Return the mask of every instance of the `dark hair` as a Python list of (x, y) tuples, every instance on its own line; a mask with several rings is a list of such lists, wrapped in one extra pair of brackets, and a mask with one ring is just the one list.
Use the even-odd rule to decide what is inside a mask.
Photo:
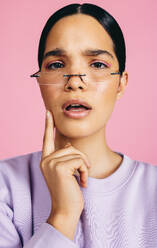
[(46, 23), (42, 32), (40, 39), (38, 51), (38, 63), (40, 70), (41, 68), (42, 63), (45, 47), (45, 45), (49, 32), (55, 23), (62, 18), (66, 16), (68, 16), (80, 13), (89, 15), (95, 18), (104, 28), (108, 33), (113, 41), (114, 49), (116, 55), (119, 63), (119, 70), (121, 74), (125, 70), (126, 52), (125, 43), (122, 31), (119, 25), (115, 19), (106, 11), (102, 8), (96, 5), (92, 4), (85, 3), (83, 4), (71, 4), (66, 6), (62, 8), (57, 11), (52, 15), (50, 17)]

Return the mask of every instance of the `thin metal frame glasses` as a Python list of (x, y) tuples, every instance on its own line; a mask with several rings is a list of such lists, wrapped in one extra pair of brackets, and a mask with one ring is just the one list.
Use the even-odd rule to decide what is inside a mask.
[[(88, 76), (85, 74), (63, 74), (63, 77), (68, 77), (68, 80), (66, 81), (69, 81), (70, 77), (75, 76), (79, 76), (81, 80), (82, 81), (83, 81), (82, 76)], [(43, 72), (39, 71), (29, 76), (32, 77), (39, 78), (40, 77), (40, 73), (50, 73), (48, 72)], [(109, 75), (115, 75), (120, 74), (120, 72), (109, 72)], [(53, 85), (53, 83), (43, 83), (45, 84), (41, 84), (44, 85)]]

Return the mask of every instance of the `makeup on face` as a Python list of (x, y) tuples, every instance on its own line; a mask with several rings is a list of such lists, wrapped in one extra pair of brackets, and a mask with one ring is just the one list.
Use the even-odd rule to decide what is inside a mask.
[[(104, 95), (111, 92), (111, 87), (115, 85), (117, 76), (110, 74), (118, 71), (118, 65), (116, 56), (113, 48), (113, 44), (112, 40), (108, 34), (99, 23), (87, 16), (70, 16), (63, 20), (61, 20), (54, 25), (49, 34), (46, 44), (42, 66), (42, 70), (47, 73), (48, 72), (52, 73), (49, 82), (51, 85), (42, 87), (43, 92), (45, 87), (45, 101), (48, 101), (47, 95), (50, 95), (50, 101), (57, 101), (63, 103), (63, 100), (70, 100), (74, 98), (87, 100), (91, 103), (97, 102), (101, 99), (104, 99)], [(77, 119), (89, 116), (93, 116), (94, 109), (90, 110), (84, 109), (81, 107), (70, 107), (69, 109), (61, 112), (65, 119)], [(86, 76), (82, 78), (82, 83), (79, 77), (63, 77), (68, 74), (86, 74)], [(74, 23), (72, 20), (76, 18), (78, 21)]]

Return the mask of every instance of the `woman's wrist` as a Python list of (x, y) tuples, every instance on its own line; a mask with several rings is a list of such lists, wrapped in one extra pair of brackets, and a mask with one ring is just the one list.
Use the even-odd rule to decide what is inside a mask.
[(52, 216), (50, 214), (50, 216), (47, 221), (47, 223), (51, 225), (59, 231), (64, 235), (70, 239), (73, 240), (74, 238), (75, 233), (78, 222), (78, 219), (76, 218), (72, 218), (72, 216), (65, 216), (57, 214)]

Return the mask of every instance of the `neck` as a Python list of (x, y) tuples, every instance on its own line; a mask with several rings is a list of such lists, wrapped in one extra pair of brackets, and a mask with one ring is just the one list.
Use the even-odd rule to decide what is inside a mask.
[(91, 164), (91, 168), (89, 170), (89, 177), (102, 178), (104, 178), (112, 174), (120, 165), (122, 161), (122, 157), (118, 154), (117, 153), (112, 151), (107, 144), (105, 135), (105, 131), (106, 130), (102, 129), (92, 135), (78, 138), (64, 137), (56, 128), (55, 145), (56, 150), (63, 148), (66, 144), (68, 142), (70, 142), (73, 147), (77, 149), (81, 152), (86, 154)]

